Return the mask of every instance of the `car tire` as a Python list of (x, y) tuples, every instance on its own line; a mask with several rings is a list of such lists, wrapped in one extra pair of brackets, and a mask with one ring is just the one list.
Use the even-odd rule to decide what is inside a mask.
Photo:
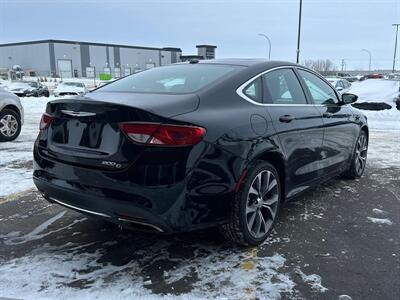
[[(220, 226), (220, 230), (225, 238), (237, 244), (244, 246), (255, 246), (259, 245), (265, 241), (273, 227), (277, 219), (281, 203), (281, 184), (277, 170), (270, 163), (263, 161), (256, 161), (248, 167), (248, 171), (243, 180), (239, 189), (236, 194), (231, 210), (228, 223)], [(259, 182), (261, 182), (261, 188), (259, 188)]]
[(49, 97), (50, 95), (49, 91), (46, 91), (44, 94), (45, 97)]
[(19, 136), (21, 129), (21, 121), (20, 116), (16, 111), (9, 109), (4, 109), (4, 110), (0, 112), (0, 142), (11, 141), (15, 139)]
[(364, 173), (366, 164), (368, 147), (368, 138), (366, 132), (362, 129), (356, 142), (355, 148), (352, 156), (350, 168), (346, 171), (341, 174), (342, 177), (346, 179), (356, 179), (361, 177)]

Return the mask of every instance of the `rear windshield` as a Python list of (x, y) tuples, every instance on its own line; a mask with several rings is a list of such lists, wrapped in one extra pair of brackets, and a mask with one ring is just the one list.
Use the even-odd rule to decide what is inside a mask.
[(161, 93), (169, 93), (173, 94), (180, 93), (192, 93), (216, 81), (224, 76), (230, 75), (241, 68), (240, 66), (207, 64), (184, 64), (180, 65), (176, 65), (154, 68), (138, 73), (123, 78), (98, 89), (99, 91), (110, 92), (138, 92)]

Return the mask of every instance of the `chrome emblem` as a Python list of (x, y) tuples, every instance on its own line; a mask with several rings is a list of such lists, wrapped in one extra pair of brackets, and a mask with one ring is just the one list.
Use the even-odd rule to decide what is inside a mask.
[(89, 112), (74, 111), (66, 110), (61, 110), (62, 113), (68, 115), (76, 117), (82, 117), (95, 116), (96, 114), (97, 113)]
[(115, 162), (109, 161), (102, 161), (101, 164), (104, 165), (117, 168), (121, 168), (123, 166), (120, 164)]

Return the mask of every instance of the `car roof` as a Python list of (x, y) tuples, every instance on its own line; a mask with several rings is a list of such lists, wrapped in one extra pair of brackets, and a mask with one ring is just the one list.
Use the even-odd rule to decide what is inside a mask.
[(234, 65), (238, 65), (250, 67), (251, 66), (262, 66), (267, 68), (282, 65), (288, 65), (293, 66), (297, 65), (291, 62), (281, 61), (273, 61), (261, 58), (224, 58), (226, 59), (222, 59), (202, 60), (198, 61), (199, 64), (215, 64)]

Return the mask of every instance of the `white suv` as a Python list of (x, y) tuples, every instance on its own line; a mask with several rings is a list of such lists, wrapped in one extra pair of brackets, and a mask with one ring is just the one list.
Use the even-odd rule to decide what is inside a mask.
[(19, 98), (15, 95), (7, 91), (0, 87), (0, 142), (7, 141), (11, 141), (15, 139), (19, 136), (23, 122), (24, 116), (24, 111)]

